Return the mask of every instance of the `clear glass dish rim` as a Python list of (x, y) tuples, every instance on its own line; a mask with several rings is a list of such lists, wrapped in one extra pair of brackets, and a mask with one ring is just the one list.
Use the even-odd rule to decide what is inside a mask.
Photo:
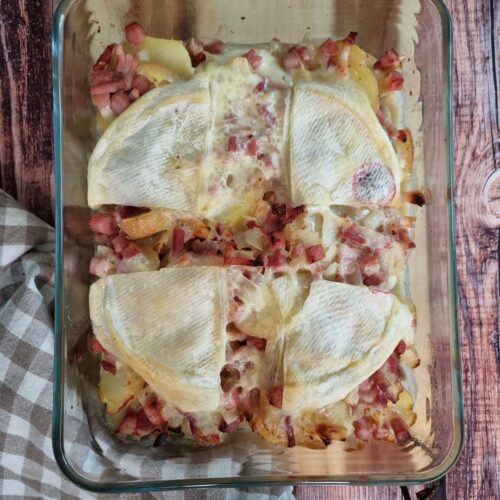
[(285, 475), (264, 476), (175, 480), (160, 480), (98, 483), (88, 479), (73, 468), (65, 455), (63, 415), (64, 407), (64, 358), (62, 289), (63, 281), (63, 243), (62, 124), (61, 101), (62, 79), (62, 51), (66, 13), (75, 0), (62, 0), (54, 14), (52, 31), (54, 160), (55, 164), (55, 224), (56, 238), (55, 261), (54, 366), (52, 430), (52, 445), (55, 459), (63, 473), (79, 487), (98, 493), (141, 492), (195, 488), (228, 487), (244, 487), (302, 485), (407, 485), (431, 482), (445, 475), (456, 462), (462, 449), (464, 437), (464, 427), (457, 303), (455, 227), (452, 115), (452, 24), (448, 10), (442, 0), (430, 0), (440, 15), (443, 40), (443, 70), (445, 74), (444, 105), (444, 124), (447, 143), (446, 173), (450, 194), (448, 204), (448, 240), (449, 250), (448, 265), (450, 322), (451, 330), (450, 355), (455, 367), (451, 375), (453, 402), (453, 414), (459, 423), (454, 428), (453, 441), (449, 453), (440, 464), (428, 470), (414, 474), (386, 475), (301, 476)]

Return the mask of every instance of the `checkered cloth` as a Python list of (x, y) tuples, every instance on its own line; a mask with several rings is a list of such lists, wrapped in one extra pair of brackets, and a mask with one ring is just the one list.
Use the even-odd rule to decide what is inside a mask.
[[(54, 460), (51, 441), (53, 341), (52, 324), (52, 306), (54, 295), (54, 230), (39, 219), (26, 211), (12, 198), (0, 190), (0, 435), (0, 497), (5, 498), (25, 497), (46, 498), (117, 498), (117, 495), (94, 495), (80, 489), (63, 476)], [(282, 500), (293, 499), (292, 488), (267, 488), (263, 489), (206, 489), (136, 495), (118, 495), (125, 498), (164, 498), (168, 500), (209, 499), (278, 498)]]

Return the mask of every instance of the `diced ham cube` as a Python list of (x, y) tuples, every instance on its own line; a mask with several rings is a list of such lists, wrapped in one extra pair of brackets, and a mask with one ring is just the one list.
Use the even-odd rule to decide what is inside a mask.
[(127, 42), (134, 45), (140, 44), (144, 42), (145, 38), (145, 32), (143, 27), (137, 22), (129, 23), (125, 28), (125, 34)]
[(257, 156), (259, 152), (259, 147), (258, 143), (256, 139), (252, 138), (247, 142), (246, 147), (246, 151), (247, 155), (252, 156)]
[(351, 31), (344, 40), (346, 44), (353, 45), (351, 44), (355, 44), (357, 35), (359, 33)]
[(292, 249), (291, 254), (292, 258), (302, 257), (305, 253), (305, 249), (304, 245), (300, 242), (296, 242), (298, 243), (295, 243)]
[(147, 78), (142, 75), (136, 75), (133, 80), (132, 82), (132, 86), (133, 88), (138, 90), (140, 95), (142, 95), (148, 91), (149, 91), (151, 87), (151, 83), (150, 82)]
[(191, 57), (195, 57), (202, 53), (204, 49), (204, 47), (203, 42), (199, 40), (194, 38), (190, 38), (186, 44), (186, 48)]
[(130, 242), (128, 246), (122, 250), (121, 255), (122, 253), (122, 258), (126, 260), (134, 257), (140, 254), (141, 253), (140, 249), (136, 243)]
[(395, 417), (391, 419), (390, 424), (394, 432), (396, 439), (399, 444), (404, 444), (409, 441), (411, 437), (407, 426), (403, 419), (399, 417)]
[(234, 152), (238, 151), (240, 147), (239, 142), (236, 136), (230, 136), (228, 140), (228, 144), (227, 149), (229, 152)]
[(92, 96), (92, 98), (93, 102), (98, 109), (102, 109), (108, 107), (110, 104), (110, 95), (108, 94), (97, 94)]
[(262, 57), (257, 54), (254, 49), (252, 49), (242, 56), (246, 58), (250, 65), (253, 69), (257, 69), (260, 65), (262, 61)]
[(114, 238), (113, 239), (111, 243), (112, 243), (115, 253), (120, 254), (130, 243), (130, 241), (122, 234), (120, 234)]
[(397, 53), (394, 49), (388, 49), (384, 54), (379, 60), (375, 63), (377, 67), (374, 66), (375, 69), (391, 70), (397, 69), (401, 67), (401, 62)]
[(374, 429), (376, 428), (375, 421), (370, 417), (362, 417), (353, 423), (354, 429), (354, 433), (357, 438), (363, 441), (368, 441), (370, 438)]
[(143, 408), (137, 414), (136, 435), (146, 435), (151, 433), (154, 429), (154, 428)]
[(184, 241), (185, 233), (183, 229), (178, 227), (176, 227), (173, 232), (172, 243), (173, 253), (174, 255), (178, 255), (182, 253), (184, 245)]
[(402, 355), (406, 350), (407, 346), (405, 341), (403, 340), (401, 340), (396, 347), (394, 351), (398, 356)]
[(155, 397), (150, 400), (144, 405), (143, 409), (149, 420), (153, 426), (158, 427), (165, 423), (165, 421), (162, 416), (161, 412), (162, 408), (162, 404)]
[(287, 446), (290, 447), (294, 447), (295, 445), (295, 440), (293, 427), (291, 423), (291, 418), (288, 414), (285, 418), (284, 422), (287, 436)]
[(137, 423), (137, 413), (131, 410), (129, 410), (118, 427), (116, 432), (123, 435), (133, 435), (136, 433)]
[(275, 254), (270, 255), (267, 257), (267, 261), (266, 265), (269, 267), (281, 267), (287, 265), (288, 262), (285, 256), (279, 253), (275, 253)]
[(328, 38), (318, 47), (319, 51), (325, 56), (331, 56), (335, 54), (338, 50), (338, 47), (336, 43), (332, 40)]
[(384, 82), (388, 90), (393, 91), (398, 91), (402, 89), (404, 84), (404, 78), (402, 74), (396, 71), (395, 71), (391, 73), (384, 79)]
[(283, 57), (283, 65), (285, 69), (290, 70), (297, 69), (301, 67), (302, 61), (297, 51), (293, 51), (286, 53)]
[(307, 248), (305, 251), (308, 262), (313, 263), (321, 260), (325, 258), (326, 255), (323, 248), (321, 244), (317, 244)]
[(284, 249), (286, 245), (286, 240), (285, 235), (283, 231), (275, 231), (273, 232), (272, 232), (270, 237), (271, 241), (271, 249), (274, 253), (274, 251), (278, 251)]
[(131, 103), (130, 99), (126, 94), (122, 92), (118, 92), (111, 97), (110, 105), (111, 109), (116, 116), (120, 115), (124, 111), (128, 108)]
[(107, 352), (97, 339), (95, 336), (92, 336), (91, 342), (91, 346), (90, 348), (91, 352), (96, 353), (105, 353)]
[(228, 265), (247, 266), (252, 266), (253, 264), (253, 260), (246, 258), (236, 256), (234, 257), (228, 257), (224, 258), (224, 265)]
[(114, 234), (117, 230), (117, 226), (116, 221), (114, 216), (110, 214), (95, 214), (91, 216), (89, 221), (89, 225), (92, 231), (96, 233), (102, 233), (100, 234), (110, 235)]
[(219, 54), (223, 54), (225, 51), (225, 47), (224, 43), (220, 40), (214, 40), (216, 41), (212, 42), (204, 47), (205, 51), (215, 55)]
[(281, 386), (276, 386), (271, 389), (271, 390), (269, 394), (269, 403), (279, 409), (283, 408), (282, 407), (283, 391), (283, 387)]
[(109, 360), (106, 359), (101, 362), (101, 364), (102, 368), (106, 371), (110, 372), (113, 375), (117, 374), (116, 373), (116, 364), (113, 362)]
[(248, 336), (246, 341), (247, 345), (256, 349), (263, 352), (266, 348), (267, 342), (265, 338), (254, 337), (252, 336)]
[(309, 49), (307, 47), (303, 46), (295, 46), (292, 50), (296, 52), (299, 56), (302, 62), (305, 63), (309, 62), (311, 58)]

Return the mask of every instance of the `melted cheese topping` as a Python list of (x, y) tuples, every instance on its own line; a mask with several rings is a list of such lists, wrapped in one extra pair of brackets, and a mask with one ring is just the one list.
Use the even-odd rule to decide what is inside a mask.
[(186, 82), (177, 82), (151, 90), (134, 103), (109, 126), (97, 144), (89, 160), (88, 173), (88, 203), (92, 208), (105, 204), (116, 204), (153, 207), (163, 207), (196, 212), (200, 180), (200, 170), (207, 147), (207, 134), (210, 117), (210, 104), (207, 78), (200, 75)]
[(220, 403), (220, 370), (224, 362), (226, 335), (225, 330), (227, 309), (225, 269), (217, 267), (193, 267), (191, 268), (163, 269), (158, 271), (109, 276), (92, 285), (90, 295), (90, 312), (95, 334), (104, 347), (136, 370), (161, 398), (185, 412), (217, 410)]
[(382, 365), (399, 342), (411, 328), (412, 316), (407, 307), (390, 294), (371, 291), (367, 288), (320, 280), (312, 282), (310, 293), (303, 307), (290, 326), (285, 340), (283, 407), (286, 411), (295, 411), (305, 408), (321, 408), (340, 400)]
[[(325, 84), (306, 82), (300, 82), (295, 85), (292, 106), (291, 129), (291, 148), (290, 167), (292, 198), (293, 204), (322, 205), (360, 205), (364, 203), (399, 204), (399, 186), (401, 182), (401, 172), (394, 149), (386, 133), (380, 124), (365, 94), (355, 86), (344, 82)], [(379, 180), (372, 175), (365, 193), (357, 194), (355, 176), (358, 171), (372, 165), (380, 165)]]

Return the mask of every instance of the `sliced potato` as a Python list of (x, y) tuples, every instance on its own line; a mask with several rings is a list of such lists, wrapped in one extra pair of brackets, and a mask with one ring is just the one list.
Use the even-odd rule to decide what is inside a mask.
[(113, 415), (117, 413), (133, 400), (138, 393), (143, 387), (145, 383), (143, 379), (134, 371), (125, 365), (120, 365), (114, 375), (108, 371), (101, 368), (99, 388), (98, 394), (102, 402), (106, 404), (106, 410), (109, 415)]
[(178, 79), (178, 75), (171, 70), (165, 67), (155, 63), (146, 61), (141, 61), (137, 67), (137, 73), (147, 78), (154, 86), (158, 86), (163, 83), (170, 83)]
[(352, 77), (363, 89), (367, 94), (372, 108), (376, 111), (379, 105), (378, 94), (378, 84), (372, 69), (375, 59), (375, 58), (363, 50), (358, 45), (353, 45), (350, 50), (349, 57), (349, 70)]
[(181, 41), (150, 37), (146, 37), (143, 43), (137, 45), (125, 44), (124, 47), (125, 52), (135, 55), (141, 60), (155, 63), (174, 72), (181, 78), (186, 79), (192, 75), (193, 71), (190, 57), (188, 52)]
[(119, 223), (121, 230), (126, 234), (128, 238), (135, 240), (147, 237), (159, 232), (169, 229), (173, 224), (175, 219), (172, 213), (168, 211), (160, 209), (157, 209), (137, 216), (124, 219)]

